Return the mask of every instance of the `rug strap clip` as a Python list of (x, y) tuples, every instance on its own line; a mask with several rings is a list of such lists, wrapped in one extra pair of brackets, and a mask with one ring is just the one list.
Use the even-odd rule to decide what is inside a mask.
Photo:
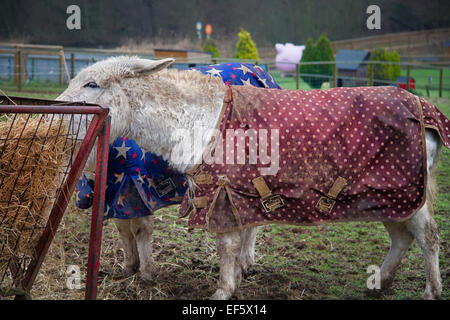
[(172, 191), (176, 189), (176, 187), (172, 179), (171, 178), (167, 178), (155, 186), (155, 190), (160, 198), (161, 198), (166, 195)]
[(212, 175), (206, 172), (200, 172), (193, 176), (195, 183), (196, 183), (200, 185), (209, 185), (213, 184), (213, 179)]
[(206, 196), (201, 196), (203, 197), (195, 197), (193, 200), (192, 198), (192, 203), (196, 209), (202, 209), (207, 207), (208, 199)]
[(252, 180), (253, 185), (258, 192), (261, 198), (261, 202), (263, 207), (266, 212), (270, 212), (284, 206), (284, 201), (280, 195), (273, 195), (270, 189), (262, 176), (261, 176)]
[(320, 197), (318, 202), (315, 207), (321, 211), (324, 211), (328, 213), (332, 210), (336, 202), (337, 197), (347, 184), (347, 180), (345, 178), (339, 177), (334, 181), (334, 182), (327, 195), (328, 196), (324, 196)]

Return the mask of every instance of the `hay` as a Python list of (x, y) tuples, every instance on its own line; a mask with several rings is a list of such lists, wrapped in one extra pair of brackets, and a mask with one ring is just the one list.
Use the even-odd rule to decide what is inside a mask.
[(33, 256), (33, 251), (47, 222), (56, 191), (60, 186), (63, 175), (61, 174), (67, 161), (66, 152), (66, 137), (67, 131), (61, 119), (51, 121), (47, 119), (38, 117), (31, 117), (27, 115), (14, 118), (5, 117), (0, 120), (0, 277), (13, 268), (23, 268), (24, 260)]

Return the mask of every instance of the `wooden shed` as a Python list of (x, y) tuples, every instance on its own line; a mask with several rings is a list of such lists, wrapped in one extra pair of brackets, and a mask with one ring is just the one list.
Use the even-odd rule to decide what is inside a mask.
[(450, 41), (445, 41), (447, 42), (444, 42), (445, 55), (448, 57), (450, 57)]
[(366, 50), (341, 50), (336, 54), (337, 72), (338, 70), (337, 85), (339, 87), (349, 87), (362, 86), (367, 85), (367, 63), (365, 63), (369, 58), (370, 52)]
[(165, 49), (154, 49), (154, 54), (155, 58), (159, 59), (164, 58), (174, 58), (186, 62), (195, 62), (199, 60), (211, 60), (211, 53), (207, 52), (192, 50)]

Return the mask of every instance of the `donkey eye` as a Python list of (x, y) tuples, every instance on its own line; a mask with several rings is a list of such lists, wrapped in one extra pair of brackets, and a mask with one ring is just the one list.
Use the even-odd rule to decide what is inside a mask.
[(99, 88), (98, 84), (97, 83), (92, 81), (93, 82), (90, 82), (84, 85), (84, 88), (93, 88), (91, 89)]

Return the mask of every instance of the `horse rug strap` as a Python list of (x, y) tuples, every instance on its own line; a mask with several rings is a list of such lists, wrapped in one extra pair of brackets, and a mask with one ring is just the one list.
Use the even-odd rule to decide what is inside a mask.
[(267, 184), (262, 176), (259, 177), (254, 179), (251, 181), (258, 192), (261, 198), (261, 202), (263, 207), (266, 212), (270, 212), (275, 210), (284, 206), (283, 198), (279, 195), (273, 195)]
[(322, 196), (319, 200), (316, 206), (317, 209), (321, 211), (331, 212), (336, 202), (336, 199), (339, 194), (347, 184), (347, 180), (344, 178), (340, 177), (339, 176), (333, 184), (329, 192), (328, 192), (327, 196)]
[[(334, 221), (377, 221), (381, 220), (402, 221), (418, 210), (425, 203), (427, 182), (425, 128), (435, 129), (446, 146), (450, 147), (450, 121), (433, 105), (405, 90), (394, 87), (335, 88), (327, 90), (294, 91), (256, 88), (248, 86), (230, 86), (231, 93), (224, 102), (224, 109), (217, 125), (219, 133), (207, 149), (217, 161), (199, 163), (196, 167), (194, 195), (185, 196), (180, 207), (180, 216), (189, 215), (189, 228), (200, 228), (219, 233), (237, 231), (243, 228), (274, 223), (280, 224), (311, 225)], [(238, 157), (243, 145), (246, 157)], [(235, 134), (231, 141), (228, 136), (230, 132)], [(244, 136), (239, 137), (237, 132), (241, 132)]]

